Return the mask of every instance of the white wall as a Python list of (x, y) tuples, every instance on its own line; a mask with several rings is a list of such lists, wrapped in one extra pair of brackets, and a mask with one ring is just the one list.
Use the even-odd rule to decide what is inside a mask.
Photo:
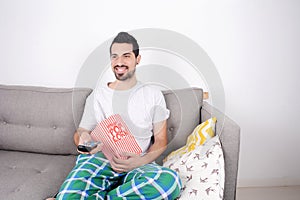
[(300, 62), (299, 58), (300, 46), (300, 1), (294, 0), (278, 0), (226, 1), (201, 1), (193, 0), (187, 1), (171, 0), (161, 1), (157, 0), (147, 1), (132, 0), (122, 1), (116, 1), (42, 0), (0, 0), (0, 84), (12, 84), (33, 85), (57, 87), (73, 87), (78, 73), (85, 60), (94, 49), (120, 31), (126, 31), (142, 28), (160, 28), (172, 30), (187, 36), (199, 44), (212, 59), (221, 77), (225, 89), (226, 101), (226, 113), (240, 125), (242, 130), (239, 179), (239, 186), (300, 184), (300, 160), (297, 152), (300, 152), (300, 129), (298, 125), (300, 117), (300, 81), (297, 77), (300, 73)]

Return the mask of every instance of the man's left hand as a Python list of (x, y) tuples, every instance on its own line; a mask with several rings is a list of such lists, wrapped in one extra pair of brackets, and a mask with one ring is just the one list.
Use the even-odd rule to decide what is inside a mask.
[(144, 165), (142, 157), (140, 155), (133, 153), (126, 152), (121, 154), (121, 156), (127, 157), (127, 159), (123, 159), (118, 156), (113, 156), (111, 163), (110, 163), (113, 170), (119, 173), (128, 172), (134, 169), (143, 165)]

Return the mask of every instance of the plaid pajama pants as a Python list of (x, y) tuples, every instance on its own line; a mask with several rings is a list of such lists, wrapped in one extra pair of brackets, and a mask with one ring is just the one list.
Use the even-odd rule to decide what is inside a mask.
[(94, 155), (79, 155), (75, 166), (62, 185), (56, 199), (59, 200), (81, 200), (114, 199), (144, 199), (149, 200), (160, 199), (174, 199), (180, 195), (181, 185), (180, 179), (177, 173), (168, 168), (163, 167), (154, 163), (148, 164), (135, 169), (127, 173), (118, 173), (113, 171), (108, 161), (102, 153), (98, 153)]

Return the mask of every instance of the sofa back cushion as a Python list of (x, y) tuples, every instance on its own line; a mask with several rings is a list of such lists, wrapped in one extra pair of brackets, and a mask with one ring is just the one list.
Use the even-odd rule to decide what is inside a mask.
[(52, 154), (76, 154), (76, 148), (73, 141), (73, 135), (80, 122), (87, 96), (91, 93), (91, 89), (78, 88), (74, 89), (64, 89), (29, 86), (10, 86), (0, 85), (0, 149), (32, 152)]
[(170, 116), (167, 122), (168, 126), (167, 133), (168, 131), (168, 144), (167, 149), (156, 161), (157, 163), (162, 164), (162, 159), (166, 156), (171, 152), (185, 145), (188, 135), (192, 133), (194, 129), (200, 122), (200, 109), (203, 103), (203, 90), (199, 88), (187, 88), (185, 89), (169, 90), (163, 91), (164, 96), (166, 101), (167, 107), (170, 111)]

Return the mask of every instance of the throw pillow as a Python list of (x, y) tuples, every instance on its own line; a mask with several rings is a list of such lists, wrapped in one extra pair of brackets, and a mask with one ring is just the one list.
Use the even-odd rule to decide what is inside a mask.
[(218, 200), (223, 200), (225, 178), (224, 159), (223, 153), (220, 141), (218, 136), (215, 137), (206, 142), (205, 144), (200, 146), (196, 146), (194, 150), (184, 154), (178, 158), (174, 157), (166, 161), (163, 165), (172, 169), (178, 173), (182, 181), (183, 187), (181, 195), (179, 199), (187, 199), (191, 200), (193, 199)]
[(164, 160), (164, 162), (174, 157), (178, 157), (182, 156), (182, 155), (192, 151), (197, 147), (195, 146), (203, 145), (204, 143), (215, 135), (215, 126), (217, 119), (214, 117), (207, 120), (196, 127), (193, 131), (188, 137), (187, 140), (186, 145), (177, 150), (174, 151), (169, 154)]

